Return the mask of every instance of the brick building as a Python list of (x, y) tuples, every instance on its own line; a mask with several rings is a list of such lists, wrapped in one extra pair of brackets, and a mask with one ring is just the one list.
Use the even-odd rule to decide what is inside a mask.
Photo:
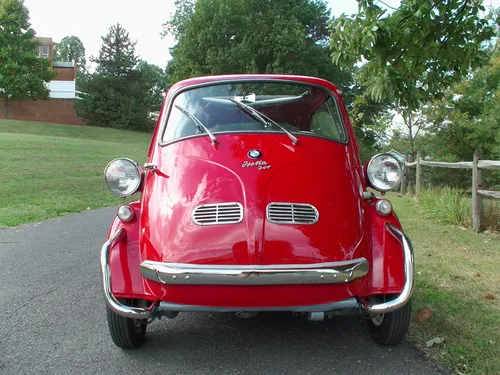
[(69, 99), (76, 99), (76, 80), (77, 68), (74, 61), (70, 62), (54, 61), (53, 56), (54, 44), (52, 38), (37, 37), (37, 39), (40, 43), (37, 50), (38, 56), (42, 58), (47, 58), (50, 60), (52, 67), (56, 72), (56, 76), (48, 85), (50, 92), (50, 98)]
[[(48, 58), (51, 63), (52, 67), (56, 72), (56, 77), (46, 85), (50, 91), (48, 100), (17, 100), (9, 101), (8, 115), (9, 119), (18, 120), (57, 123), (75, 125), (80, 125), (84, 122), (78, 117), (74, 108), (74, 103), (77, 98), (76, 87), (77, 67), (74, 61), (68, 62), (54, 61), (53, 56), (54, 44), (52, 38), (40, 37), (36, 37), (40, 44), (37, 48), (37, 53), (40, 58)], [(3, 106), (0, 106), (0, 118), (3, 118)]]

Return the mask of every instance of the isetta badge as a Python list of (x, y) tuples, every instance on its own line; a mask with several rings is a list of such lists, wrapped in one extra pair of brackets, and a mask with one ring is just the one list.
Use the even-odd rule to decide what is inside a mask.
[(264, 170), (269, 169), (272, 167), (267, 162), (262, 160), (263, 161), (258, 160), (260, 161), (255, 161), (249, 162), (251, 161), (245, 161), (242, 163), (242, 167), (244, 168), (251, 167), (257, 167), (258, 170)]

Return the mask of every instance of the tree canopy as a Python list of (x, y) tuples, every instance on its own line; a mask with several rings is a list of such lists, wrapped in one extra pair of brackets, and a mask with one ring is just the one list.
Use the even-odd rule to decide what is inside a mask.
[(161, 105), (163, 100), (163, 96), (167, 88), (166, 76), (164, 70), (156, 65), (147, 63), (148, 61), (140, 60), (137, 66), (138, 71), (141, 73), (141, 78), (146, 92), (147, 98), (148, 107), (153, 111), (157, 109)]
[(35, 38), (35, 32), (31, 27), (29, 20), (29, 13), (22, 0), (0, 0), (0, 95), (4, 100), (4, 117), (8, 118), (8, 99), (43, 99), (48, 97), (49, 91), (45, 84), (55, 77), (55, 72), (52, 70), (48, 59), (38, 57), (36, 51), (39, 43)]
[(82, 42), (79, 37), (75, 36), (65, 36), (59, 43), (55, 43), (54, 48), (54, 59), (60, 61), (65, 61), (69, 62), (74, 61), (78, 68), (85, 71), (86, 67), (85, 48)]
[(176, 9), (169, 20), (162, 25), (163, 29), (160, 35), (165, 36), (169, 34), (173, 36), (178, 39), (182, 35), (184, 31), (184, 22), (191, 17), (194, 12), (194, 8), (197, 0), (174, 0), (174, 4)]
[(476, 68), (485, 62), (486, 54), (482, 46), (495, 35), (495, 24), (486, 17), (480, 16), (485, 10), (481, 1), (461, 0), (402, 0), (399, 7), (391, 13), (375, 4), (374, 0), (359, 0), (359, 10), (356, 15), (350, 16), (344, 14), (331, 21), (331, 45), (333, 61), (341, 66), (351, 66), (360, 63), (358, 78), (367, 89), (367, 93), (376, 100), (388, 99), (398, 107), (411, 111), (418, 110), (422, 103), (441, 98), (444, 90), (469, 72), (471, 68)]
[(131, 41), (129, 34), (129, 32), (118, 23), (111, 26), (108, 33), (103, 37), (98, 57), (92, 57), (89, 59), (97, 64), (96, 71), (99, 75), (120, 76), (129, 74), (137, 65), (139, 61), (139, 56), (137, 56), (135, 50), (136, 42)]
[(469, 160), (475, 149), (481, 148), (483, 152), (483, 158), (500, 159), (500, 51), (498, 47), (493, 53), (488, 64), (475, 70), (471, 75), (448, 90), (443, 99), (433, 103), (432, 109), (427, 110), (427, 117), (431, 127), (430, 132), (433, 136), (430, 141), (433, 147), (430, 151), (435, 156), (441, 159), (456, 161), (461, 160)]
[(165, 32), (171, 32), (178, 37), (178, 43), (172, 50), (172, 59), (168, 67), (171, 82), (194, 76), (214, 74), (245, 73), (286, 73), (312, 75), (329, 79), (344, 87), (350, 80), (350, 74), (334, 66), (331, 62), (327, 45), (329, 37), (327, 27), (329, 12), (324, 1), (314, 0), (283, 0), (279, 1), (245, 0), (198, 0), (193, 8), (193, 1), (183, 2), (186, 7), (177, 9)]

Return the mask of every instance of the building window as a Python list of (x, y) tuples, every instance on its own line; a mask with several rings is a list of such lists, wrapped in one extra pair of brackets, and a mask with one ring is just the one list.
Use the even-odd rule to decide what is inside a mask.
[(41, 56), (45, 58), (48, 58), (49, 56), (49, 47), (47, 46), (40, 46), (42, 47), (41, 50)]
[(49, 46), (45, 46), (39, 46), (38, 49), (38, 56), (44, 58), (49, 58)]

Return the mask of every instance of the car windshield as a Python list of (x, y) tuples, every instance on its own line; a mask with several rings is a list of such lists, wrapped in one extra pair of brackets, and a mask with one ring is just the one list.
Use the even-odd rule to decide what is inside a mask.
[[(207, 134), (211, 136), (223, 133), (277, 132), (286, 133), (293, 139), (302, 135), (310, 135), (328, 138), (340, 142), (347, 142), (347, 136), (337, 100), (324, 89), (299, 83), (248, 82), (216, 84), (190, 89), (182, 92), (176, 96), (170, 110), (162, 139), (164, 143), (200, 134)], [(250, 110), (255, 109), (256, 114)]]

